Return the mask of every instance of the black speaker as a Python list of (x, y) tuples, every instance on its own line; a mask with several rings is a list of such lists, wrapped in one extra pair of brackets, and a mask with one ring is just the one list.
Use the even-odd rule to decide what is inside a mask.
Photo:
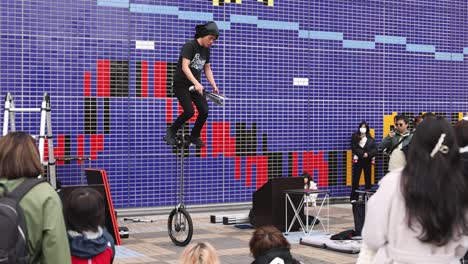
[[(253, 206), (251, 214), (251, 224), (257, 227), (268, 225), (273, 225), (283, 232), (286, 231), (285, 224), (285, 195), (283, 191), (293, 189), (300, 189), (304, 188), (303, 177), (282, 177), (280, 178), (272, 178), (256, 191), (253, 194)], [(300, 195), (290, 195), (291, 199), (295, 205), (295, 208), (300, 203), (302, 196)], [(288, 224), (290, 225), (294, 215), (294, 212), (288, 203)], [(299, 230), (300, 226), (297, 219), (290, 231), (295, 231)], [(304, 218), (304, 211), (301, 209), (300, 214), (301, 218)]]

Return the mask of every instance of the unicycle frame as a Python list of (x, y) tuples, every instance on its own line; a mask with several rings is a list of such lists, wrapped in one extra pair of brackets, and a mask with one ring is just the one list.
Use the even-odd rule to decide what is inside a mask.
[[(188, 244), (191, 240), (193, 233), (193, 223), (189, 213), (185, 210), (185, 206), (183, 204), (184, 176), (184, 164), (185, 150), (189, 148), (190, 141), (188, 137), (184, 135), (184, 129), (182, 129), (182, 135), (176, 137), (176, 160), (176, 164), (180, 165), (179, 182), (180, 187), (179, 194), (179, 202), (172, 211), (169, 216), (168, 223), (168, 229), (169, 235), (174, 244), (178, 246), (184, 246)], [(184, 233), (187, 232), (186, 238), (183, 240), (179, 240), (176, 236), (180, 233)], [(180, 158), (180, 163), (177, 159)]]

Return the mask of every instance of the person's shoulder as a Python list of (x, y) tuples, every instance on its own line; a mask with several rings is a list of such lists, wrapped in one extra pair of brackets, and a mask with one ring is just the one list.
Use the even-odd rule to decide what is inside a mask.
[(379, 181), (379, 189), (383, 187), (384, 188), (392, 188), (398, 185), (401, 179), (402, 171), (403, 173), (403, 168), (399, 168), (388, 173)]
[(196, 46), (195, 40), (190, 40), (186, 42), (185, 42), (183, 46), (183, 49), (191, 48), (195, 48)]
[(35, 203), (43, 203), (49, 200), (51, 200), (60, 203), (60, 198), (57, 193), (56, 191), (48, 182), (44, 181), (44, 182), (40, 183), (34, 187), (26, 194), (25, 199), (26, 199)]

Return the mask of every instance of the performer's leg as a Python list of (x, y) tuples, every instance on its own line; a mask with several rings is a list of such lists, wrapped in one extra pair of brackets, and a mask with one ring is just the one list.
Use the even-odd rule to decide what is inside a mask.
[(366, 159), (364, 160), (362, 165), (364, 170), (365, 182), (365, 189), (368, 190), (372, 188), (371, 177), (371, 169), (372, 165), (371, 163), (371, 159)]
[(192, 143), (198, 147), (202, 147), (205, 145), (201, 139), (200, 138), (201, 131), (208, 117), (209, 110), (208, 105), (206, 98), (198, 93), (192, 93), (191, 95), (193, 101), (197, 108), (198, 112), (198, 116), (195, 123), (190, 136), (191, 140)]
[(355, 192), (359, 187), (360, 174), (361, 174), (362, 169), (361, 165), (362, 161), (359, 161), (354, 164), (353, 165), (352, 182), (352, 186), (350, 198), (351, 201), (356, 200), (354, 201), (358, 200), (359, 194)]
[(183, 111), (177, 118), (170, 128), (168, 128), (165, 139), (168, 145), (176, 145), (175, 136), (177, 132), (187, 120), (189, 120), (194, 114), (194, 109), (192, 105), (191, 93), (185, 85), (180, 83), (174, 83), (173, 88), (175, 94), (181, 107), (182, 107)]

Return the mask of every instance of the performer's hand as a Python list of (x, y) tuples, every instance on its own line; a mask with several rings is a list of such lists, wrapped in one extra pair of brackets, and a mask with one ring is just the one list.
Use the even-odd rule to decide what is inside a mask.
[(213, 87), (213, 92), (217, 94), (219, 94), (219, 89), (217, 87)]
[(194, 89), (199, 93), (203, 95), (203, 93), (204, 87), (200, 84), (196, 85), (194, 85)]

